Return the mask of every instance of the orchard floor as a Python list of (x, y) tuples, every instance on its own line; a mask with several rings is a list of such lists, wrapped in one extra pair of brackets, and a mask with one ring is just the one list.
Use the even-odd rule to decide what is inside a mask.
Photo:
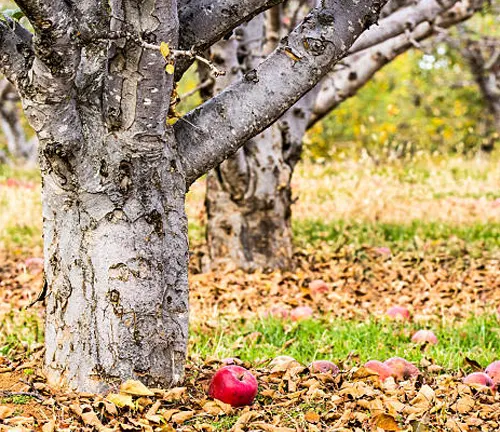
[[(323, 168), (305, 166), (298, 174), (295, 187), (300, 198), (295, 210), (296, 257), (294, 271), (250, 274), (228, 270), (201, 274), (203, 243), (202, 183), (196, 185), (188, 198), (193, 252), (190, 281), (191, 321), (190, 355), (183, 387), (170, 390), (153, 389), (148, 396), (133, 395), (107, 396), (76, 394), (46, 385), (43, 374), (43, 304), (31, 305), (42, 285), (39, 233), (39, 190), (31, 174), (20, 173), (14, 182), (0, 179), (0, 431), (62, 430), (89, 431), (307, 431), (495, 431), (500, 429), (500, 395), (482, 387), (471, 387), (461, 383), (464, 374), (484, 368), (489, 362), (500, 359), (500, 326), (496, 313), (500, 300), (500, 171), (492, 163), (452, 160), (443, 165), (385, 168), (339, 163)], [(206, 386), (224, 357), (236, 357), (259, 378), (259, 394), (253, 406), (236, 409), (208, 398)], [(406, 357), (419, 367), (422, 374), (415, 380), (396, 382), (391, 378), (383, 384), (359, 366), (371, 358), (382, 360), (395, 355)], [(288, 310), (305, 305), (313, 309), (313, 318), (298, 323), (265, 317), (277, 304)], [(336, 376), (312, 373), (306, 365), (320, 357), (337, 362), (342, 372)], [(437, 346), (418, 346), (410, 342), (411, 333), (420, 328), (432, 328), (440, 338)], [(412, 313), (410, 322), (390, 321), (384, 315), (388, 307), (395, 304), (406, 305)], [(322, 278), (330, 289), (320, 296), (309, 291), (309, 281)], [(278, 355), (291, 355), (299, 362), (275, 366), (269, 362)], [(17, 217), (9, 214), (17, 208)]]

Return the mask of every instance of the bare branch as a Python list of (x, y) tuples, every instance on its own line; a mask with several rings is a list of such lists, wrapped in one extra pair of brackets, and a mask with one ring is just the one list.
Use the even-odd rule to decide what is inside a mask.
[[(343, 60), (343, 68), (329, 73), (321, 82), (321, 89), (316, 100), (308, 126), (311, 127), (347, 99), (356, 94), (358, 90), (366, 84), (376, 72), (399, 55), (410, 49), (421, 41), (436, 34), (436, 28), (448, 28), (471, 17), (474, 13), (474, 8), (468, 7), (462, 2), (449, 10), (443, 10), (431, 19), (434, 25), (424, 21), (411, 31), (406, 32), (363, 51), (351, 55)], [(384, 33), (384, 29), (380, 27), (377, 29)], [(420, 4), (414, 7), (419, 8)]]
[(371, 47), (403, 33), (408, 30), (413, 30), (420, 24), (424, 22), (432, 22), (438, 14), (454, 6), (458, 0), (421, 0), (415, 5), (404, 7), (396, 11), (379, 22), (378, 26), (374, 27), (363, 33), (358, 40), (354, 43), (349, 52), (351, 54), (358, 52)]
[[(221, 39), (239, 25), (271, 7), (283, 2), (285, 0), (248, 0), (244, 1), (236, 0), (184, 0), (179, 3), (179, 20), (180, 24), (179, 49), (192, 50), (199, 53), (205, 50)], [(176, 79), (180, 78), (192, 63), (190, 59), (180, 59), (176, 64)]]
[(18, 23), (6, 18), (5, 21), (0, 21), (0, 72), (21, 91), (28, 83), (28, 71), (30, 70), (34, 57), (31, 34)]
[(254, 70), (247, 72), (241, 80), (188, 114), (186, 118), (195, 128), (184, 122), (175, 123), (175, 131), (179, 142), (188, 143), (181, 151), (188, 184), (232, 154), (249, 139), (270, 125), (320, 80), (323, 75), (338, 61), (342, 58), (359, 35), (375, 21), (385, 1), (361, 0), (347, 6), (335, 0), (323, 0), (323, 7), (314, 9), (288, 37), (283, 39), (275, 51), (271, 54)]

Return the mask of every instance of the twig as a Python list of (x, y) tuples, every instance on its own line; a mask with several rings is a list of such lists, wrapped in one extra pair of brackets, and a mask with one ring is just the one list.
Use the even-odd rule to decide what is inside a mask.
[(211, 78), (209, 78), (203, 82), (193, 89), (179, 96), (179, 101), (185, 100), (187, 98), (191, 96), (200, 90), (204, 89), (204, 88), (208, 87), (214, 83), (214, 80)]
[[(187, 50), (181, 50), (171, 49), (170, 52), (174, 58), (181, 57), (188, 57), (192, 59), (195, 59), (207, 65), (213, 73), (215, 77), (226, 75), (226, 71), (219, 70), (214, 64), (207, 59), (197, 54), (193, 49)], [(140, 44), (145, 48), (153, 50), (157, 50), (160, 51), (160, 45), (151, 44), (146, 42), (141, 39), (139, 39)]]

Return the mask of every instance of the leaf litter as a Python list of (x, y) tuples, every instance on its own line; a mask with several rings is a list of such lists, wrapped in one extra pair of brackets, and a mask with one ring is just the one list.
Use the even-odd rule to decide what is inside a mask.
[[(359, 367), (342, 367), (338, 375), (313, 372), (299, 362), (284, 358), (251, 364), (235, 360), (253, 372), (259, 383), (259, 393), (252, 407), (235, 408), (207, 396), (210, 378), (222, 364), (220, 358), (188, 359), (185, 380), (180, 388), (165, 389), (148, 388), (138, 381), (130, 381), (106, 395), (79, 394), (48, 386), (42, 369), (43, 345), (35, 342), (30, 347), (20, 344), (12, 347), (8, 357), (0, 357), (0, 431), (209, 431), (269, 431), (273, 432), (304, 431), (458, 431), (494, 431), (500, 429), (500, 395), (487, 387), (463, 385), (461, 371), (449, 372), (427, 360), (418, 365), (422, 373), (415, 379), (396, 382), (392, 377), (381, 383), (377, 376)], [(234, 269), (200, 274), (195, 259), (191, 271), (191, 299), (193, 321), (213, 326), (222, 316), (227, 321), (263, 316), (278, 303), (288, 310), (305, 305), (312, 308), (316, 316), (330, 315), (351, 319), (362, 319), (372, 314), (383, 314), (388, 305), (395, 302), (410, 305), (414, 320), (442, 320), (444, 309), (448, 318), (461, 319), (472, 314), (491, 313), (500, 303), (498, 260), (485, 256), (464, 255), (457, 260), (443, 254), (423, 255), (419, 252), (381, 254), (367, 246), (356, 250), (344, 248), (336, 252), (302, 250), (296, 254), (296, 268), (291, 272), (255, 272), (250, 275)], [(0, 259), (0, 315), (15, 314), (27, 307), (37, 295), (42, 285), (42, 276), (38, 269), (28, 269), (20, 257)], [(323, 279), (330, 289), (319, 296), (309, 289), (309, 282)], [(472, 369), (480, 367), (473, 359), (466, 359), (466, 365)], [(43, 307), (38, 304), (31, 309), (43, 315)], [(259, 334), (247, 335), (258, 342)]]

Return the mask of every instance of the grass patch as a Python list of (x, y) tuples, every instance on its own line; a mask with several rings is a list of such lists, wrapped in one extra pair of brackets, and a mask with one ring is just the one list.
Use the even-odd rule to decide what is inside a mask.
[(500, 223), (479, 223), (468, 225), (454, 225), (438, 222), (427, 222), (415, 220), (407, 224), (364, 222), (350, 222), (343, 220), (339, 220), (327, 223), (319, 220), (306, 219), (308, 220), (293, 220), (293, 227), (296, 243), (303, 246), (308, 245), (315, 245), (321, 242), (326, 242), (340, 247), (346, 244), (358, 247), (362, 245), (377, 246), (388, 246), (396, 250), (417, 250), (426, 242), (444, 242), (449, 249), (451, 243), (459, 241), (464, 243), (455, 245), (462, 249), (465, 248), (471, 249), (478, 248), (492, 250), (500, 248)]
[(423, 352), (420, 347), (410, 342), (411, 334), (421, 327), (414, 323), (403, 323), (374, 319), (363, 322), (339, 320), (309, 320), (298, 323), (283, 322), (272, 319), (259, 320), (243, 323), (239, 326), (232, 325), (230, 330), (221, 325), (218, 329), (208, 330), (191, 328), (191, 343), (190, 352), (203, 358), (210, 356), (221, 358), (237, 356), (243, 360), (253, 362), (282, 355), (289, 355), (306, 364), (316, 359), (327, 359), (338, 362), (344, 362), (344, 366), (354, 366), (371, 359), (383, 360), (395, 356), (400, 356), (417, 363), (424, 357), (432, 359), (439, 365), (449, 369), (462, 368), (465, 357), (471, 358), (485, 366), (500, 356), (500, 344), (498, 324), (494, 316), (484, 315), (471, 317), (462, 322), (437, 325), (433, 328), (440, 342), (436, 345), (427, 347)]
[(0, 355), (9, 357), (14, 355), (19, 351), (24, 352), (27, 348), (28, 354), (32, 345), (43, 341), (44, 337), (43, 332), (43, 323), (38, 315), (19, 311), (12, 311), (0, 318)]
[(14, 395), (3, 398), (0, 399), (0, 404), (6, 404), (8, 403), (18, 405), (25, 405), (31, 402), (34, 398), (33, 396), (27, 395)]

